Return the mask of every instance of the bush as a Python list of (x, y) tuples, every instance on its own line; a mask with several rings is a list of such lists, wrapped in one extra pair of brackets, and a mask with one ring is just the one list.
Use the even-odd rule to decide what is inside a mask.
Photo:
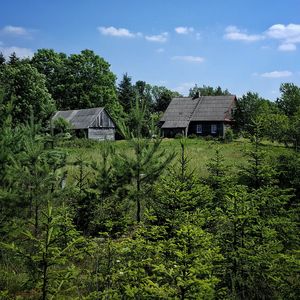
[(195, 134), (192, 134), (187, 137), (190, 139), (195, 139), (199, 137)]
[(225, 138), (224, 138), (226, 143), (229, 143), (233, 141), (234, 135), (233, 130), (231, 128), (227, 128), (229, 129), (226, 129), (225, 134)]
[(205, 136), (203, 138), (205, 139), (203, 140), (210, 141), (214, 140), (214, 137), (210, 135)]
[(180, 133), (177, 133), (174, 138), (176, 139), (180, 139), (184, 137), (184, 135)]

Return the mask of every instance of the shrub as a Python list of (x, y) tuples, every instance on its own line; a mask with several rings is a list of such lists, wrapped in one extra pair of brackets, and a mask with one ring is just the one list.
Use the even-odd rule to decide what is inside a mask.
[(180, 133), (177, 133), (174, 138), (176, 139), (180, 139), (184, 137), (184, 135)]
[(205, 136), (203, 138), (205, 139), (203, 140), (210, 141), (214, 140), (214, 137), (210, 135)]
[(190, 139), (195, 139), (199, 137), (195, 134), (192, 134), (187, 137)]
[(233, 141), (234, 135), (233, 130), (231, 128), (227, 128), (229, 129), (226, 129), (225, 134), (225, 142), (226, 142), (228, 143)]

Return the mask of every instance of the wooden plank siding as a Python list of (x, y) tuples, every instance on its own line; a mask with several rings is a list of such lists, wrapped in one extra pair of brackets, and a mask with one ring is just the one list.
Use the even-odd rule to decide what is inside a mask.
[(101, 141), (99, 140), (115, 140), (115, 129), (113, 128), (105, 128), (107, 129), (101, 128), (89, 128), (88, 131), (88, 138)]
[[(221, 136), (223, 137), (225, 133), (224, 130), (224, 122), (216, 121), (201, 121), (203, 122), (197, 121), (193, 121), (189, 123), (188, 134), (194, 134), (200, 136), (209, 136), (207, 135), (216, 136)], [(202, 133), (197, 133), (197, 125), (200, 124), (202, 125)], [(216, 125), (217, 128), (216, 133), (212, 133), (211, 131), (212, 125)]]

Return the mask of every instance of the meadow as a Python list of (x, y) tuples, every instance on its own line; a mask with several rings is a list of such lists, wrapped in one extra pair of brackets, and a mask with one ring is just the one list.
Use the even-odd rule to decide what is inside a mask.
[[(194, 171), (195, 174), (201, 177), (207, 177), (207, 164), (214, 158), (217, 148), (224, 158), (224, 163), (230, 173), (231, 172), (235, 173), (243, 167), (247, 162), (247, 157), (246, 153), (251, 149), (251, 143), (248, 139), (242, 138), (237, 139), (229, 143), (225, 143), (217, 140), (208, 140), (201, 138), (187, 139), (170, 139), (166, 138), (162, 140), (160, 147), (167, 153), (175, 152), (176, 156), (172, 162), (171, 167), (176, 167), (181, 149), (180, 143), (183, 141), (185, 145), (186, 153), (188, 157), (190, 171)], [(68, 181), (72, 181), (73, 176), (77, 169), (73, 166), (75, 161), (80, 159), (85, 162), (90, 163), (95, 162), (100, 163), (104, 147), (106, 142), (100, 142), (89, 140), (78, 139), (71, 141), (67, 141), (60, 147), (67, 152), (68, 162), (68, 168), (69, 174)], [(266, 152), (267, 156), (276, 156), (290, 151), (290, 149), (285, 148), (283, 144), (269, 142), (266, 140), (262, 142), (262, 149)], [(115, 150), (116, 154), (123, 154), (131, 156), (134, 152), (132, 142), (125, 140), (120, 140), (118, 141), (110, 142)]]

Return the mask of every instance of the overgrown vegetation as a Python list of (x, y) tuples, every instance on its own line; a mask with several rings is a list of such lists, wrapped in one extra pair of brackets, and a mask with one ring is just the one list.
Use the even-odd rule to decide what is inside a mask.
[[(296, 299), (300, 293), (299, 226), (300, 169), (299, 142), (299, 88), (289, 83), (281, 86), (282, 97), (275, 103), (260, 99), (258, 95), (249, 93), (240, 99), (237, 114), (236, 135), (242, 130), (249, 139), (234, 140), (234, 132), (228, 131), (225, 141), (194, 139), (161, 140), (151, 121), (172, 95), (169, 90), (151, 87), (143, 82), (137, 82), (133, 87), (127, 74), (117, 94), (113, 76), (108, 69), (108, 64), (90, 51), (68, 57), (50, 50), (39, 50), (30, 61), (22, 61), (13, 55), (7, 63), (1, 62), (0, 134), (0, 299)], [(64, 134), (70, 129), (67, 123), (59, 122), (59, 133), (53, 137), (46, 117), (55, 107), (68, 108), (76, 104), (79, 96), (82, 107), (105, 105), (104, 101), (111, 101), (109, 106), (122, 121), (121, 129), (127, 141), (97, 143), (92, 141), (71, 139)], [(107, 76), (103, 82), (89, 62), (93, 62)], [(219, 88), (203, 87), (200, 92), (229, 93)], [(154, 108), (151, 94), (155, 90), (158, 99)], [(95, 74), (94, 80), (87, 80), (87, 74)], [(68, 81), (62, 89), (62, 79)], [(37, 78), (32, 82), (26, 82), (31, 78)], [(68, 91), (68, 102), (64, 102)]]

